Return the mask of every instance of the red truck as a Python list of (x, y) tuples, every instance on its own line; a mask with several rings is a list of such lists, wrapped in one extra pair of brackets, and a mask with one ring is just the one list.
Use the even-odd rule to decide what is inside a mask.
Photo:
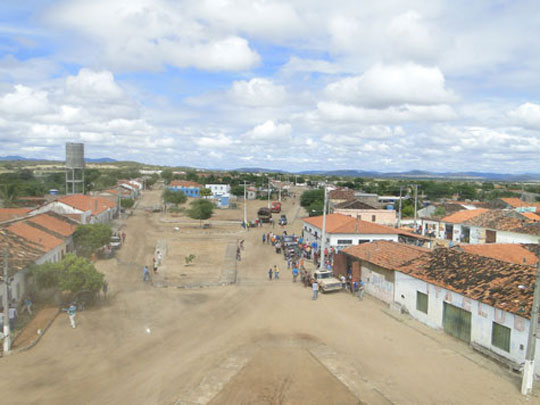
[(270, 209), (272, 213), (280, 213), (281, 211), (281, 202), (272, 202), (271, 207)]

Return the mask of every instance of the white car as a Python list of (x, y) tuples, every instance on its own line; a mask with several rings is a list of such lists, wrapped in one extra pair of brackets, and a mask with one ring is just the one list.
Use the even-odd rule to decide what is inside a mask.
[(319, 290), (325, 293), (327, 292), (340, 290), (342, 289), (342, 285), (341, 281), (334, 277), (331, 271), (327, 270), (316, 270), (313, 275), (317, 282), (319, 287)]
[(115, 234), (115, 235), (112, 236), (110, 242), (110, 247), (114, 249), (117, 249), (121, 247), (122, 243), (121, 238), (120, 236)]

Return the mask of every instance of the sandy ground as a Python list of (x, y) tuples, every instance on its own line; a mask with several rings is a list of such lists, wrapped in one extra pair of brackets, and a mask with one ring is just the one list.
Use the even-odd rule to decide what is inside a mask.
[[(70, 329), (67, 315), (61, 314), (38, 344), (32, 350), (0, 359), (0, 394), (11, 404), (198, 404), (257, 403), (262, 404), (379, 403), (378, 398), (397, 404), (499, 404), (540, 403), (538, 396), (526, 400), (519, 393), (519, 378), (472, 351), (462, 343), (418, 323), (396, 319), (386, 313), (386, 306), (369, 297), (360, 302), (346, 293), (325, 294), (314, 302), (308, 289), (292, 282), (282, 258), (261, 242), (261, 236), (269, 227), (244, 233), (238, 225), (204, 230), (194, 227), (175, 232), (166, 217), (136, 209), (125, 225), (126, 243), (115, 258), (96, 263), (109, 280), (109, 293), (106, 301), (77, 315), (77, 329)], [(243, 259), (238, 265), (237, 285), (199, 289), (157, 288), (142, 282), (142, 265), (151, 262), (158, 241), (169, 241), (172, 247), (186, 239), (191, 244), (189, 249), (205, 263), (209, 242), (232, 238), (246, 239)], [(281, 263), (281, 280), (269, 282), (266, 273), (269, 266)], [(159, 191), (144, 194), (142, 206), (159, 203)], [(223, 244), (211, 252), (217, 263), (224, 258)], [(291, 217), (298, 206), (288, 200), (284, 209)], [(300, 231), (298, 220), (289, 230)], [(250, 216), (262, 203), (250, 207)]]

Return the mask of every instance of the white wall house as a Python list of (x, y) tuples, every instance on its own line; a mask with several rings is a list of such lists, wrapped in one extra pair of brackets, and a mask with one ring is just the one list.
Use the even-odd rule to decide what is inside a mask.
[[(397, 242), (399, 237), (398, 232), (392, 228), (360, 220), (346, 215), (338, 214), (330, 214), (326, 216), (326, 243), (328, 247), (346, 247), (379, 240), (387, 240)], [(303, 219), (303, 232), (304, 238), (307, 242), (311, 243), (315, 242), (320, 246), (322, 239), (322, 216), (317, 217), (309, 217)]]
[(230, 194), (231, 187), (230, 185), (222, 184), (206, 184), (205, 187), (206, 188), (210, 189), (212, 191), (212, 195), (213, 197), (217, 197), (226, 196)]
[[(441, 329), (487, 354), (517, 368), (524, 362), (530, 321), (526, 315), (531, 309), (533, 290), (516, 282), (511, 272), (526, 273), (533, 279), (535, 271), (534, 266), (522, 266), (449, 249), (437, 249), (429, 255), (439, 255), (437, 261), (430, 264), (425, 255), (407, 264), (398, 271), (394, 271), (394, 301), (416, 319), (436, 329)], [(540, 375), (540, 356), (537, 352), (536, 373)], [(456, 255), (467, 256), (466, 261), (455, 262)], [(429, 271), (420, 270), (423, 262), (429, 264)], [(467, 291), (471, 291), (479, 297), (488, 297), (474, 300)], [(492, 286), (502, 286), (493, 293)], [(444, 256), (444, 268), (439, 260)], [(448, 283), (447, 287), (442, 285)]]

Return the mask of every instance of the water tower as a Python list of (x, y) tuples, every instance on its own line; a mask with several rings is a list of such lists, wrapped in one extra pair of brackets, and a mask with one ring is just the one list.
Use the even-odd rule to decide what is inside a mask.
[(84, 194), (84, 172), (85, 168), (84, 151), (84, 143), (66, 143), (66, 194), (73, 194), (80, 193)]

